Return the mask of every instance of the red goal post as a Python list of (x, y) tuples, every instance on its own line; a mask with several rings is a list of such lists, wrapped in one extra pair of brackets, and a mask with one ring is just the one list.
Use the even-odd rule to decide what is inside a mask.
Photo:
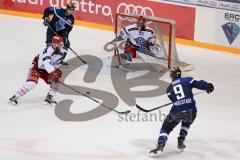
[[(179, 60), (176, 48), (175, 41), (175, 28), (176, 22), (173, 20), (162, 18), (157, 17), (143, 16), (146, 20), (146, 22), (147, 26), (153, 29), (157, 46), (159, 47), (159, 53), (155, 52), (161, 60), (159, 60), (159, 63), (164, 64), (168, 69), (172, 67), (175, 67), (179, 65)], [(141, 15), (131, 14), (129, 14), (117, 13), (115, 17), (115, 23), (114, 27), (115, 31), (114, 31), (116, 36), (118, 36), (121, 29), (126, 26), (130, 25), (137, 22), (137, 18)]]

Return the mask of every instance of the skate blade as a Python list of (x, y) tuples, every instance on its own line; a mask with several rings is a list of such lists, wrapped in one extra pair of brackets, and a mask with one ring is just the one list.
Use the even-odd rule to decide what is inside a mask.
[(181, 153), (183, 152), (185, 148), (181, 149), (177, 149), (179, 150), (176, 152)]
[(48, 106), (46, 105), (53, 107), (54, 107), (58, 104), (56, 103), (51, 103), (44, 101), (43, 105), (44, 105)]
[(8, 103), (9, 104), (12, 106), (16, 106), (18, 104), (14, 102), (9, 100)]
[(149, 157), (155, 158), (160, 156), (161, 154), (162, 156), (162, 151), (158, 151), (157, 153), (149, 153)]

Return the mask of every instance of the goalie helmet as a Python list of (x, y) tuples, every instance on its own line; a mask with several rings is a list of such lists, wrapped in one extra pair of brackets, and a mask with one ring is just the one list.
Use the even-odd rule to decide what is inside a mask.
[(139, 30), (143, 30), (145, 28), (146, 20), (143, 16), (139, 16), (137, 20), (137, 25)]
[(179, 67), (174, 67), (169, 70), (170, 74), (170, 77), (173, 79), (180, 78), (181, 76), (181, 71)]
[(69, 2), (67, 5), (67, 9), (71, 10), (75, 10), (76, 6), (75, 7), (75, 3)]

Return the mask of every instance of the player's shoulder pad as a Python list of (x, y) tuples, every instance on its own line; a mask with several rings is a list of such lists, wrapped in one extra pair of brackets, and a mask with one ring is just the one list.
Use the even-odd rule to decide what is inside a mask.
[(130, 26), (127, 26), (123, 28), (122, 29), (122, 30), (125, 34), (129, 35), (129, 29), (130, 31), (133, 25), (128, 25)]
[(55, 5), (53, 8), (53, 10), (55, 15), (59, 17), (59, 16), (64, 15), (65, 11), (64, 9), (56, 7)]
[(64, 21), (65, 21), (65, 23), (71, 27), (73, 27), (74, 19), (73, 20), (73, 15), (69, 16), (71, 17), (71, 21), (69, 17), (67, 21), (64, 19), (65, 13), (65, 9), (61, 8), (56, 9), (58, 8), (54, 8), (54, 14), (60, 19)]
[(46, 55), (44, 54), (48, 55), (52, 55), (53, 51), (54, 53), (54, 48), (53, 50), (52, 46), (48, 46), (46, 49), (46, 53), (43, 54)]
[(182, 80), (191, 84), (196, 80), (194, 78), (189, 76), (190, 77), (183, 77), (181, 78)]
[(138, 30), (137, 25), (135, 24), (133, 24), (128, 26), (124, 28), (128, 29), (127, 30), (127, 31), (131, 31)]
[(59, 11), (57, 12), (61, 11), (61, 8), (60, 8), (56, 6), (52, 6), (51, 8), (55, 11)]
[(55, 6), (49, 6), (51, 7), (47, 7), (46, 10), (54, 11)]
[(149, 33), (154, 34), (154, 32), (152, 28), (148, 27), (146, 27), (145, 30), (147, 32), (151, 32)]
[(43, 60), (43, 61), (47, 59), (51, 59), (51, 56), (54, 51), (52, 47), (50, 46), (48, 47), (46, 47), (39, 55), (39, 59)]

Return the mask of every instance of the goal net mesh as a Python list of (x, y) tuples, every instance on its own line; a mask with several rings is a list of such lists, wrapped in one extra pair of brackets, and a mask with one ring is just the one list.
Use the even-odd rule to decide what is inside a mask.
[[(143, 55), (142, 59), (147, 62), (151, 62), (152, 63), (161, 65), (168, 69), (172, 67), (180, 66), (179, 65), (179, 60), (176, 48), (175, 41), (175, 21), (163, 18), (152, 17), (144, 16), (146, 20), (146, 25), (152, 29), (153, 29), (154, 33), (155, 42), (157, 47), (158, 48), (150, 51), (154, 53), (154, 57), (146, 56), (142, 54), (139, 55)], [(117, 13), (115, 19), (115, 32), (116, 36), (118, 36), (122, 28), (123, 28), (129, 25), (136, 23), (139, 16), (140, 15), (128, 14), (129, 15)], [(119, 53), (124, 53), (124, 45), (123, 45), (119, 47)]]

